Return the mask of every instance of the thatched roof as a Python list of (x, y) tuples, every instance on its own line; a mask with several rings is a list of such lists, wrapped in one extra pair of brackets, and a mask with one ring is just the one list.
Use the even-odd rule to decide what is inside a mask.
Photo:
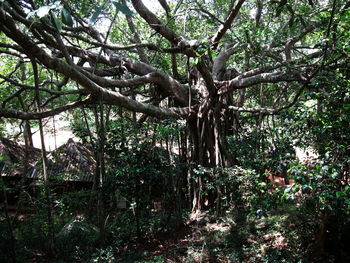
[(25, 145), (21, 145), (15, 142), (5, 138), (0, 138), (0, 155), (1, 157), (0, 162), (0, 166), (1, 176), (18, 176), (31, 169), (41, 157), (41, 150), (33, 147), (26, 147)]
[[(96, 167), (96, 163), (94, 159), (94, 153), (90, 148), (83, 145), (82, 143), (76, 142), (72, 139), (69, 139), (67, 143), (61, 146), (54, 151), (48, 153), (48, 165), (47, 169), (49, 178), (65, 181), (93, 182), (93, 179)], [(41, 150), (36, 148), (30, 147), (26, 148), (26, 145), (21, 145), (8, 139), (0, 138), (0, 172), (1, 176), (21, 176), (27, 178), (39, 179), (42, 178), (42, 167)]]
[[(96, 164), (93, 151), (79, 142), (75, 142), (73, 139), (69, 139), (67, 143), (61, 146), (54, 151), (48, 154), (48, 165), (47, 169), (49, 178), (54, 179), (66, 181), (92, 182), (96, 167)], [(28, 173), (28, 176), (32, 177), (42, 177), (42, 163), (40, 160), (35, 167), (35, 171), (33, 171), (31, 176)]]

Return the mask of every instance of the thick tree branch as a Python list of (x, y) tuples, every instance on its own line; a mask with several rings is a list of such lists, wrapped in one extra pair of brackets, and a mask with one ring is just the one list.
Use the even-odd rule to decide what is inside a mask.
[(219, 42), (231, 26), (241, 7), (245, 1), (246, 0), (239, 0), (239, 1), (235, 7), (231, 11), (223, 25), (222, 24), (213, 38), (212, 37), (213, 47), (216, 49), (218, 46)]
[(285, 45), (285, 52), (286, 60), (291, 60), (291, 51), (294, 45), (309, 33), (313, 31), (315, 28), (315, 26), (314, 25), (310, 25), (304, 29), (299, 35), (287, 41)]
[[(20, 89), (15, 92), (4, 99), (3, 99), (2, 103), (2, 107), (6, 107), (4, 106), (10, 101), (16, 97), (17, 97), (22, 93), (27, 90), (33, 90), (37, 89), (34, 86), (23, 84), (13, 80), (12, 79), (1, 74), (0, 73), (0, 77), (9, 83), (20, 88)], [(68, 95), (76, 94), (83, 95), (87, 95), (87, 92), (84, 90), (56, 90), (45, 88), (42, 87), (46, 85), (54, 82), (46, 81), (44, 83), (40, 84), (38, 90), (43, 91), (55, 96)], [(60, 87), (64, 85), (65, 81), (65, 80), (61, 83), (53, 83), (57, 86)]]
[(143, 3), (142, 0), (132, 0), (132, 3), (135, 9), (140, 15), (149, 25), (152, 28), (162, 36), (168, 40), (172, 43), (176, 45), (178, 45), (182, 38), (161, 22)]
[(68, 64), (47, 54), (44, 50), (39, 47), (15, 25), (13, 20), (5, 13), (3, 9), (0, 9), (0, 29), (24, 49), (31, 57), (35, 57), (45, 66), (70, 78), (78, 83), (96, 98), (102, 98), (103, 101), (111, 105), (118, 105), (136, 112), (142, 112), (157, 117), (178, 117), (178, 114), (173, 110), (161, 108), (135, 101), (124, 96), (118, 92), (114, 92), (104, 89), (96, 84), (79, 71), (76, 66)]
[(137, 86), (149, 83), (155, 83), (159, 82), (163, 81), (159, 78), (159, 74), (155, 72), (150, 73), (139, 77), (137, 77), (130, 79), (119, 79), (121, 80), (115, 79), (109, 79), (101, 77), (97, 77), (96, 75), (86, 72), (86, 75), (92, 80), (99, 85), (105, 87), (114, 87), (121, 88)]
[(243, 79), (241, 75), (229, 81), (222, 81), (217, 83), (217, 85), (222, 85), (217, 94), (224, 94), (233, 90), (245, 88), (253, 86), (258, 84), (265, 83), (274, 83), (281, 82), (286, 81), (284, 82), (301, 81), (306, 81), (306, 78), (302, 76), (299, 72), (276, 72), (274, 73), (263, 73), (253, 76), (244, 78)]
[(276, 109), (270, 108), (248, 108), (232, 106), (230, 106), (228, 108), (236, 112), (241, 112), (258, 113), (270, 114), (274, 114), (276, 113)]
[(219, 54), (214, 60), (213, 63), (212, 72), (214, 79), (218, 79), (217, 78), (220, 72), (221, 71), (225, 68), (226, 64), (227, 61), (234, 52), (235, 50), (235, 45), (233, 44), (228, 44), (224, 45)]
[[(187, 103), (187, 90), (179, 83), (165, 74), (147, 64), (138, 62), (131, 59), (115, 56), (110, 60), (111, 53), (108, 51), (108, 57), (99, 61), (96, 60), (101, 58), (95, 54), (89, 53), (92, 59), (95, 59), (94, 62), (102, 62), (108, 65), (110, 65), (116, 62), (114, 66), (123, 64), (123, 66), (127, 67), (131, 72), (140, 75), (144, 75), (156, 71), (161, 74), (164, 81), (160, 84), (164, 89), (166, 91), (173, 95), (181, 104), (186, 105)], [(67, 47), (67, 49), (71, 54), (82, 58), (87, 59), (87, 52), (84, 50), (80, 50), (76, 47)], [(54, 48), (60, 49), (61, 46), (50, 40), (46, 44), (51, 47), (56, 47)], [(27, 20), (22, 18), (27, 25), (30, 22)], [(97, 35), (95, 31), (93, 31), (93, 35)], [(176, 48), (174, 50), (176, 52), (180, 49)], [(100, 40), (99, 36), (94, 37)]]
[(2, 108), (0, 108), (0, 117), (8, 118), (12, 118), (24, 120), (36, 120), (41, 119), (59, 114), (60, 113), (80, 106), (88, 103), (90, 99), (86, 99), (86, 100), (76, 102), (65, 105), (51, 110), (39, 112), (25, 112), (14, 110)]
[(200, 62), (197, 66), (198, 70), (201, 74), (201, 75), (204, 80), (206, 84), (205, 86), (208, 92), (208, 96), (211, 96), (215, 94), (216, 92), (215, 84), (211, 73), (209, 69), (209, 65), (207, 65), (206, 61), (203, 57)]
[(74, 38), (83, 41), (88, 44), (92, 45), (96, 47), (101, 47), (116, 51), (119, 50), (124, 50), (129, 51), (138, 50), (142, 48), (147, 48), (148, 50), (161, 52), (168, 53), (179, 53), (181, 52), (180, 48), (175, 47), (173, 48), (164, 48), (160, 47), (155, 44), (151, 43), (142, 43), (140, 42), (133, 44), (122, 46), (124, 45), (105, 44), (97, 41), (93, 41), (76, 33), (67, 32), (63, 32), (62, 35)]

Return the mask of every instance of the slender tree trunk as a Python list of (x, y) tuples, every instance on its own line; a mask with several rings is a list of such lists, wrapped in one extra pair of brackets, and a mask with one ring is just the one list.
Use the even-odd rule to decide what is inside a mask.
[[(181, 205), (181, 200), (180, 193), (178, 187), (178, 182), (179, 182), (177, 173), (171, 175), (171, 183), (173, 195), (172, 200), (174, 201), (175, 217), (179, 220), (176, 220), (176, 222), (180, 222), (182, 210)], [(174, 143), (174, 139), (172, 135), (171, 135), (166, 138), (167, 145), (167, 149), (170, 163), (173, 167), (175, 165), (175, 161), (173, 153)]]
[[(30, 123), (29, 119), (24, 121), (23, 130), (23, 136), (26, 148), (25, 149), (25, 166), (27, 167), (29, 163), (29, 157), (30, 153), (28, 149), (34, 146), (33, 141)], [(24, 63), (21, 66), (21, 74), (22, 72), (21, 78), (20, 76), (22, 82), (26, 82), (25, 81), (27, 77), (25, 73), (25, 71), (26, 67)], [(25, 104), (21, 95), (19, 95), (18, 98), (22, 108), (25, 111), (29, 111), (28, 107)]]
[(99, 104), (99, 113), (96, 107), (95, 114), (95, 122), (98, 136), (97, 155), (97, 163), (95, 181), (97, 181), (98, 189), (98, 197), (97, 210), (99, 226), (99, 237), (100, 245), (103, 245), (105, 241), (105, 226), (106, 222), (105, 207), (105, 195), (104, 191), (105, 171), (105, 160), (104, 156), (105, 144), (105, 127), (104, 112), (104, 108), (102, 102), (102, 97)]
[(30, 152), (29, 147), (33, 147), (33, 143), (31, 130), (29, 121), (25, 121), (24, 124), (24, 133), (23, 131), (25, 146), (25, 154), (24, 163), (25, 167), (28, 167), (29, 163), (29, 158), (31, 153)]
[[(50, 189), (50, 185), (49, 178), (47, 170), (48, 165), (47, 155), (45, 146), (45, 142), (43, 126), (41, 118), (38, 122), (39, 123), (39, 127), (41, 146), (42, 151), (43, 169), (45, 196), (47, 209), (48, 229), (48, 252), (51, 257), (55, 254), (54, 233), (53, 227), (52, 210), (52, 205)], [(36, 91), (36, 95), (37, 111), (40, 112), (41, 110), (41, 101), (39, 91), (39, 76), (36, 61), (32, 58), (32, 63), (35, 82)]]
[(189, 208), (192, 209), (192, 202), (193, 198), (192, 193), (192, 177), (193, 173), (191, 165), (192, 155), (192, 143), (191, 138), (188, 132), (187, 131), (189, 129), (186, 129), (186, 137), (185, 135), (186, 145), (186, 155), (183, 157), (187, 158), (184, 160), (187, 160), (187, 173), (186, 171), (187, 187), (188, 205)]
[(48, 236), (49, 255), (54, 255), (55, 248), (54, 241), (54, 232), (53, 227), (52, 210), (51, 191), (50, 187), (49, 178), (47, 170), (47, 155), (45, 147), (45, 143), (43, 127), (41, 119), (39, 121), (40, 137), (42, 148), (43, 170), (44, 178), (45, 196), (47, 208), (48, 228)]
[(26, 143), (27, 144), (29, 144), (27, 145), (31, 147), (35, 146), (33, 144), (33, 140), (32, 135), (30, 122), (27, 120), (25, 121), (24, 122), (24, 139)]
[(141, 238), (141, 229), (140, 225), (141, 209), (141, 199), (140, 194), (141, 184), (139, 176), (139, 174), (136, 174), (137, 178), (135, 180), (136, 184), (135, 185), (135, 194), (134, 192), (135, 204), (134, 216), (136, 227), (136, 232), (137, 238), (140, 242)]
[(88, 214), (93, 214), (93, 205), (96, 199), (94, 198), (97, 196), (95, 196), (98, 185), (98, 179), (97, 181), (98, 175), (98, 167), (99, 167), (97, 155), (96, 144), (92, 133), (90, 127), (85, 109), (84, 110), (84, 107), (81, 108), (84, 119), (85, 125), (88, 132), (88, 138), (89, 136), (91, 146), (93, 149), (94, 156), (96, 161), (96, 165), (92, 181), (92, 186), (87, 209)]

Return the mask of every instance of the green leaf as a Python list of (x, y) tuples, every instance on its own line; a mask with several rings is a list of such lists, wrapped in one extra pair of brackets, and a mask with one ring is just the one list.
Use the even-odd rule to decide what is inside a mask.
[(103, 10), (103, 6), (99, 7), (98, 7), (92, 16), (90, 20), (91, 23), (94, 23), (95, 22), (102, 11)]
[(73, 26), (73, 20), (71, 15), (67, 9), (63, 8), (61, 10), (61, 18), (63, 23), (68, 26), (71, 27)]
[(62, 28), (62, 21), (55, 16), (55, 14), (51, 13), (51, 20), (52, 24), (57, 31), (60, 32), (61, 32)]
[(262, 187), (266, 187), (268, 185), (264, 182), (262, 182), (258, 184), (260, 185), (258, 186)]
[(48, 6), (44, 6), (40, 7), (37, 11), (36, 9), (36, 15), (39, 17), (37, 18), (42, 18), (49, 14), (50, 11), (52, 7), (47, 5)]
[(211, 60), (213, 60), (212, 50), (210, 49), (208, 49), (208, 55)]
[(336, 194), (336, 198), (338, 199), (343, 197), (347, 194), (346, 193), (339, 191), (337, 191)]
[(127, 16), (134, 16), (134, 12), (130, 10), (127, 6), (122, 4), (118, 2), (112, 1), (114, 2), (112, 2), (114, 6), (124, 14)]

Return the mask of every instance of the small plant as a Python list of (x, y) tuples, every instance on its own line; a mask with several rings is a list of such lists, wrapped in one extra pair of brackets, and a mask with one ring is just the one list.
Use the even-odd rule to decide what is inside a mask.
[(114, 252), (112, 247), (105, 247), (107, 248), (99, 249), (92, 255), (92, 256), (88, 263), (111, 263), (115, 262), (116, 258), (115, 260)]

